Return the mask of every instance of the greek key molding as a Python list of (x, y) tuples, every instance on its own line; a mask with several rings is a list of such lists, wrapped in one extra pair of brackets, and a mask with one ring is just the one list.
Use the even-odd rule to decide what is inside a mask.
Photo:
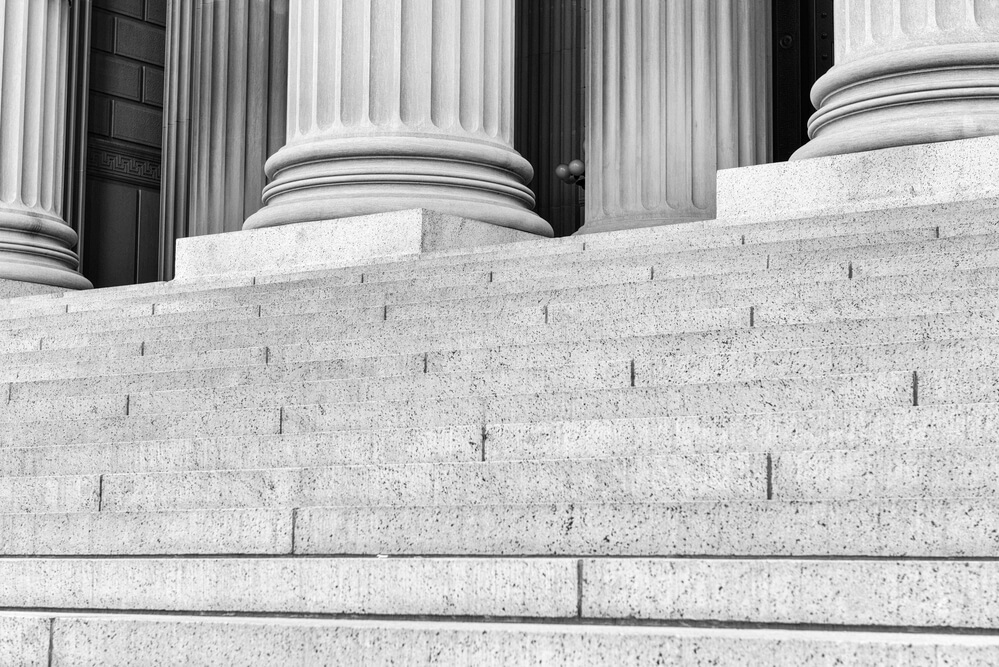
[(104, 175), (117, 180), (122, 180), (149, 187), (159, 188), (161, 181), (161, 163), (158, 155), (141, 155), (136, 152), (104, 146), (91, 146), (88, 152), (87, 168), (89, 173), (97, 175)]

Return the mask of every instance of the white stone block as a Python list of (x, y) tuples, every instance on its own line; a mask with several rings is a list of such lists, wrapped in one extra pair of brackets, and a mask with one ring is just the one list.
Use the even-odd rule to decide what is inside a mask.
[(995, 166), (999, 161), (999, 135), (954, 141), (915, 145), (725, 170), (718, 172), (718, 218), (735, 223), (802, 218), (813, 216), (955, 203), (978, 207), (999, 199), (999, 181), (995, 177)]
[(422, 209), (411, 210), (290, 225), (177, 240), (176, 279), (185, 280), (208, 275), (248, 273), (281, 274), (315, 269), (344, 267), (458, 247), (486, 246), (535, 239), (535, 234)]

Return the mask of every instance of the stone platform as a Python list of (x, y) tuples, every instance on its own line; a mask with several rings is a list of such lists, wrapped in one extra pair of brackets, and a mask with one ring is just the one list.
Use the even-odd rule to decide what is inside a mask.
[(0, 300), (0, 608), (0, 665), (278, 664), (507, 665), (987, 665), (999, 663), (999, 244), (999, 212), (963, 204), (747, 223), (715, 222), (434, 252), (351, 267), (196, 276), (168, 283)]
[(999, 180), (995, 175), (999, 157), (999, 136), (985, 137), (890, 148), (840, 155), (718, 171), (718, 219), (739, 223), (754, 221), (802, 218), (819, 215), (844, 214), (922, 206), (951, 205), (962, 202), (974, 208), (999, 207)]

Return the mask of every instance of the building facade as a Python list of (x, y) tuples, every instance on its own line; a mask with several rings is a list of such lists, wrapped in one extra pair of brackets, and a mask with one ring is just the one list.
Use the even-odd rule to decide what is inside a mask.
[[(0, 279), (24, 291), (124, 284), (171, 278), (177, 238), (423, 206), (546, 237), (706, 219), (715, 216), (715, 175), (718, 169), (929, 142), (999, 133), (993, 76), (999, 13), (993, 3), (958, 0), (849, 0), (796, 2), (758, 0), (81, 0), (0, 0), (4, 39), (0, 109)], [(578, 158), (586, 162), (586, 191), (557, 180), (554, 165)]]

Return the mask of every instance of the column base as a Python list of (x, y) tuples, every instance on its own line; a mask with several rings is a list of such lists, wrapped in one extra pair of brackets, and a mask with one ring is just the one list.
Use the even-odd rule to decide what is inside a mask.
[(986, 204), (994, 200), (999, 209), (999, 181), (995, 177), (995, 165), (999, 163), (999, 135), (892, 148), (718, 171), (717, 218), (732, 222), (777, 220), (964, 202)]
[(651, 215), (628, 215), (610, 218), (604, 218), (593, 221), (588, 220), (582, 227), (575, 232), (574, 236), (652, 227), (665, 226), (695, 222), (713, 218), (712, 214), (707, 211), (686, 212), (676, 212), (667, 212)]
[(522, 231), (423, 209), (413, 209), (396, 212), (288, 225), (177, 240), (175, 279), (184, 280), (213, 275), (242, 273), (256, 275), (290, 273), (352, 266), (413, 256), (426, 252), (535, 240), (544, 237)]

